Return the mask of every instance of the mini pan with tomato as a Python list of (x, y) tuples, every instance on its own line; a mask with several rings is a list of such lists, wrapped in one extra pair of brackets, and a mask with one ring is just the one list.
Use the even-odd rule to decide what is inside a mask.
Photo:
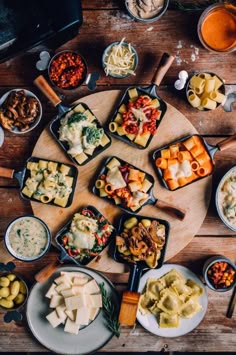
[(113, 245), (113, 258), (118, 262), (128, 264), (130, 267), (130, 272), (128, 284), (128, 290), (123, 293), (122, 301), (119, 318), (120, 324), (133, 325), (135, 321), (138, 301), (139, 297), (138, 288), (140, 279), (142, 272), (150, 268), (155, 269), (161, 268), (163, 264), (166, 250), (170, 227), (168, 222), (161, 219), (144, 216), (133, 216), (129, 214), (126, 214), (121, 217), (117, 233), (115, 245)]
[(161, 99), (156, 90), (173, 61), (174, 57), (166, 53), (164, 53), (156, 70), (151, 83), (148, 87), (131, 87), (126, 90), (119, 103), (108, 125), (109, 126), (109, 130), (115, 137), (132, 146), (141, 149), (147, 148), (150, 143), (160, 124), (162, 119), (166, 113), (167, 107), (166, 103)]
[(54, 261), (39, 272), (35, 277), (38, 282), (42, 282), (46, 279), (63, 263), (68, 263), (72, 262), (80, 266), (88, 265), (93, 259), (97, 257), (110, 242), (116, 234), (116, 231), (113, 225), (93, 206), (87, 206), (80, 209), (73, 216), (56, 235), (55, 239), (56, 243), (60, 250), (60, 256)]
[(100, 171), (95, 179), (92, 191), (96, 195), (106, 200), (128, 212), (137, 214), (142, 208), (142, 207), (148, 204), (153, 204), (158, 208), (173, 216), (182, 220), (185, 216), (185, 211), (164, 201), (159, 200), (153, 195), (154, 179), (152, 175), (115, 156), (108, 157), (103, 164)]
[(201, 135), (195, 134), (187, 136), (155, 150), (152, 157), (155, 168), (160, 179), (164, 186), (171, 191), (176, 190), (189, 184), (212, 174), (215, 166), (214, 156), (216, 152), (229, 149), (235, 145), (236, 141), (236, 135), (234, 135), (221, 141), (215, 145), (209, 145)]

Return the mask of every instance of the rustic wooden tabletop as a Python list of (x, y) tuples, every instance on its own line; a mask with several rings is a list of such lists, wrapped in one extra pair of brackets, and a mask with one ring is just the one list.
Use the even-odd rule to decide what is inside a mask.
[[(197, 36), (197, 23), (202, 10), (184, 11), (171, 6), (159, 21), (148, 24), (137, 22), (130, 18), (124, 8), (123, 1), (93, 0), (83, 0), (83, 24), (79, 31), (78, 35), (58, 49), (69, 49), (78, 50), (87, 60), (89, 71), (99, 72), (101, 76), (97, 84), (96, 92), (114, 89), (124, 89), (131, 85), (148, 85), (152, 79), (153, 71), (164, 51), (175, 56), (175, 60), (158, 90), (160, 96), (186, 116), (200, 134), (202, 134), (212, 145), (236, 132), (236, 118), (235, 109), (231, 112), (225, 112), (221, 106), (215, 111), (202, 112), (190, 107), (181, 93), (176, 91), (173, 86), (180, 70), (184, 69), (191, 74), (196, 70), (206, 70), (214, 72), (224, 79), (230, 91), (230, 85), (236, 84), (236, 66), (235, 53), (217, 54), (208, 51), (201, 46)], [(207, 289), (209, 303), (205, 317), (198, 327), (188, 334), (178, 338), (162, 338), (149, 333), (138, 323), (134, 330), (124, 326), (119, 338), (114, 337), (101, 351), (108, 352), (130, 352), (165, 351), (231, 352), (235, 351), (235, 312), (232, 318), (227, 318), (226, 313), (232, 292), (218, 293)], [(31, 153), (40, 135), (50, 120), (56, 115), (57, 111), (32, 83), (38, 73), (35, 66), (39, 54), (45, 47), (39, 46), (13, 59), (0, 64), (0, 95), (13, 88), (26, 88), (38, 94), (43, 106), (43, 117), (37, 129), (22, 135), (15, 135), (6, 131), (4, 143), (0, 148), (0, 166), (21, 170)], [(218, 216), (214, 202), (215, 190), (220, 179), (227, 170), (236, 164), (236, 147), (230, 150), (219, 152), (215, 155), (216, 166), (213, 177), (212, 197), (207, 215), (197, 234), (188, 245), (168, 262), (179, 264), (187, 267), (197, 274), (201, 274), (202, 266), (207, 257), (218, 253), (236, 261), (235, 233), (225, 226)], [(137, 49), (139, 62), (135, 76), (120, 80), (105, 76), (101, 64), (102, 53), (106, 46), (114, 41), (120, 40), (124, 37)], [(0, 352), (44, 352), (49, 351), (35, 340), (25, 323), (3, 323), (4, 312), (0, 310)], [(4, 232), (9, 222), (18, 216), (32, 213), (31, 204), (21, 199), (17, 181), (9, 179), (0, 178), (1, 205), (0, 210), (0, 238), (4, 237)], [(42, 259), (34, 263), (24, 263), (15, 261), (17, 270), (31, 282), (35, 274), (53, 258), (58, 254), (53, 246), (49, 253)], [(69, 103), (90, 93), (85, 84), (74, 92), (63, 96), (64, 103)], [(119, 291), (125, 288), (128, 275), (118, 278), (113, 275), (109, 275)], [(193, 0), (192, 5), (202, 3)]]

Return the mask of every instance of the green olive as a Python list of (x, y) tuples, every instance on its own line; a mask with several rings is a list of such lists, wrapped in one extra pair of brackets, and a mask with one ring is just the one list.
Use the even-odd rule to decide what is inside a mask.
[(19, 293), (16, 297), (14, 301), (17, 305), (19, 305), (23, 303), (25, 299), (25, 295), (21, 293)]
[(0, 290), (0, 297), (5, 298), (6, 298), (10, 295), (10, 291), (9, 287), (2, 287)]
[(11, 281), (14, 281), (16, 279), (16, 275), (12, 274), (8, 274), (6, 277)]
[(10, 301), (5, 299), (1, 299), (0, 302), (0, 306), (4, 307), (5, 308), (13, 308), (14, 306), (14, 305), (13, 301)]
[(10, 293), (13, 295), (17, 296), (19, 292), (20, 288), (20, 282), (18, 281), (13, 281), (12, 283), (11, 281), (10, 288)]
[(0, 286), (3, 287), (8, 287), (10, 283), (10, 280), (6, 277), (2, 276), (1, 278), (0, 276)]

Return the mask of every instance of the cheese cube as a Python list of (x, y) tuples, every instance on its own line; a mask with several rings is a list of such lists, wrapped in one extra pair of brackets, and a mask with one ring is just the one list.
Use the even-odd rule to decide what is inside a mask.
[(56, 294), (58, 295), (53, 295), (51, 298), (50, 304), (49, 307), (51, 308), (55, 308), (64, 303), (64, 298), (60, 295)]
[(60, 283), (55, 289), (59, 294), (62, 290), (70, 289), (71, 287), (70, 283), (66, 282), (64, 282)]
[(65, 313), (72, 321), (75, 321), (76, 317), (76, 310), (72, 311), (68, 311), (66, 308)]
[(79, 295), (75, 296), (65, 298), (65, 302), (67, 310), (72, 310), (80, 308), (85, 306), (86, 305), (85, 301), (84, 294)]
[(47, 292), (45, 296), (46, 297), (50, 299), (51, 299), (51, 298), (54, 294), (58, 294), (56, 290), (55, 291), (56, 284), (53, 283)]
[(100, 292), (100, 289), (97, 283), (93, 278), (92, 280), (91, 280), (87, 283), (84, 285), (84, 292), (87, 293), (91, 294)]
[(70, 279), (67, 274), (64, 274), (54, 280), (54, 282), (58, 285), (62, 283), (70, 283)]
[(66, 289), (61, 291), (61, 295), (65, 298), (73, 296), (76, 294), (73, 290), (73, 288), (68, 288), (70, 289)]
[(53, 328), (55, 328), (64, 321), (60, 318), (58, 316), (56, 311), (54, 311), (52, 312), (46, 316), (46, 319), (49, 321)]
[(83, 276), (77, 276), (73, 278), (73, 285), (83, 286), (84, 285), (87, 283), (88, 279)]
[(91, 321), (94, 320), (97, 315), (99, 311), (99, 308), (91, 307), (90, 309), (89, 318)]
[(81, 325), (88, 325), (89, 323), (90, 309), (86, 307), (82, 307), (82, 308), (77, 309), (76, 320), (76, 324)]
[(62, 319), (63, 324), (65, 320), (66, 320), (67, 316), (65, 312), (66, 308), (64, 304), (62, 305), (58, 305), (60, 306), (56, 307), (56, 312), (59, 318)]
[(74, 295), (76, 295), (84, 293), (84, 286), (73, 286), (72, 289), (74, 293)]
[(90, 295), (91, 300), (92, 304), (93, 307), (98, 308), (102, 307), (102, 298), (101, 294), (96, 294), (94, 295)]
[(64, 329), (65, 332), (69, 332), (69, 333), (77, 335), (79, 330), (79, 325), (78, 325), (73, 321), (69, 318), (67, 318), (66, 323)]

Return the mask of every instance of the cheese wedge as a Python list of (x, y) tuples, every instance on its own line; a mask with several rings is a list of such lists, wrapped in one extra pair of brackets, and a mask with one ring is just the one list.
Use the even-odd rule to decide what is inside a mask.
[(49, 307), (50, 305), (50, 308), (55, 308), (64, 303), (64, 298), (60, 295), (56, 294), (52, 296), (51, 299)]
[(72, 311), (65, 310), (65, 314), (73, 321), (75, 321), (76, 317), (76, 310)]

